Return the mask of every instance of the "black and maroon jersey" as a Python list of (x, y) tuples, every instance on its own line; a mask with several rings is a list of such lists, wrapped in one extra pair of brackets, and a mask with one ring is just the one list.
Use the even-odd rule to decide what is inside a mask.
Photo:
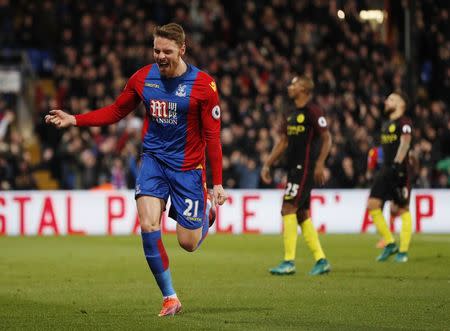
[(289, 169), (301, 165), (306, 168), (310, 168), (315, 162), (319, 154), (321, 145), (319, 137), (321, 132), (328, 130), (327, 123), (323, 111), (316, 104), (308, 103), (305, 107), (296, 109), (289, 114), (287, 116), (284, 127), (284, 131), (288, 137), (287, 160), (287, 165)]
[[(381, 144), (383, 151), (383, 165), (388, 166), (392, 164), (394, 160), (397, 153), (400, 142), (400, 137), (404, 134), (412, 134), (412, 123), (411, 119), (405, 116), (403, 116), (395, 120), (389, 120), (383, 123), (381, 133)], [(405, 157), (403, 164), (407, 165), (408, 161), (408, 157)]]

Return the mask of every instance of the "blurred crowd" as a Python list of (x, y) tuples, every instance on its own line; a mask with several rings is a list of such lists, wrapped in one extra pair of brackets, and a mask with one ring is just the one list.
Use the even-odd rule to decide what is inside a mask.
[[(55, 64), (51, 74), (57, 90), (52, 95), (36, 93), (36, 131), (43, 147), (43, 164), (50, 169), (62, 189), (87, 189), (108, 183), (118, 189), (133, 188), (139, 160), (142, 127), (144, 110), (142, 106), (119, 123), (103, 128), (73, 128), (62, 131), (43, 125), (42, 118), (49, 109), (65, 109), (78, 114), (110, 104), (124, 87), (128, 78), (139, 68), (152, 62), (152, 31), (155, 26), (174, 21), (185, 27), (187, 38), (187, 61), (207, 71), (216, 79), (221, 97), (224, 187), (231, 188), (282, 187), (285, 171), (282, 159), (274, 170), (274, 184), (264, 186), (259, 177), (260, 168), (277, 140), (282, 116), (292, 105), (285, 90), (294, 72), (300, 70), (316, 81), (315, 100), (325, 111), (333, 138), (333, 146), (327, 162), (327, 187), (334, 188), (368, 187), (367, 160), (369, 149), (379, 144), (378, 137), (383, 114), (383, 100), (393, 90), (406, 88), (406, 70), (401, 41), (383, 37), (387, 33), (382, 27), (359, 19), (359, 9), (365, 9), (362, 1), (332, 1), (248, 0), (236, 1), (144, 0), (52, 1), (0, 0), (0, 42), (10, 47), (46, 48), (54, 55)], [(449, 11), (445, 1), (424, 0), (416, 3), (418, 93), (408, 112), (414, 123), (412, 152), (418, 162), (415, 181), (415, 187), (450, 187), (450, 42)], [(17, 185), (17, 175), (24, 171), (28, 174), (26, 155), (20, 151), (20, 135), (11, 125), (13, 114), (7, 103), (0, 101), (0, 177), (2, 188), (23, 188)], [(394, 20), (384, 26), (391, 35), (400, 34), (402, 28)], [(338, 8), (345, 12), (345, 20), (337, 17)]]
[[(23, 142), (21, 134), (11, 125), (15, 120), (15, 113), (13, 109), (15, 108), (16, 99), (13, 95), (4, 93), (6, 94), (0, 94), (0, 190), (7, 190), (18, 187), (30, 188), (31, 189), (36, 187), (33, 178), (30, 176), (26, 176), (29, 159), (27, 161), (27, 156), (23, 149)], [(23, 180), (25, 176), (28, 177), (27, 184)]]

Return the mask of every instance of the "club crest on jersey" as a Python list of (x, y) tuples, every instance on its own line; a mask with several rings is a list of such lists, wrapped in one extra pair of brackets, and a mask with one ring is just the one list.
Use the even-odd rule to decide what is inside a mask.
[(177, 89), (175, 93), (176, 96), (181, 97), (186, 97), (186, 93), (187, 87), (185, 84), (179, 84)]
[(153, 120), (161, 124), (168, 124), (177, 125), (177, 103), (173, 102), (169, 102), (161, 100), (150, 100), (150, 114)]
[(304, 114), (299, 114), (297, 117), (297, 123), (303, 123), (305, 119), (305, 118)]

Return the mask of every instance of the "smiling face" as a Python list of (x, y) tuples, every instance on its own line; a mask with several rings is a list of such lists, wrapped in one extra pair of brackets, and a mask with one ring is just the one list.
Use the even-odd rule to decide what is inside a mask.
[(169, 78), (174, 77), (177, 69), (181, 62), (181, 58), (185, 53), (186, 48), (184, 44), (181, 47), (173, 40), (158, 36), (154, 38), (154, 58), (159, 68), (160, 74), (165, 77)]

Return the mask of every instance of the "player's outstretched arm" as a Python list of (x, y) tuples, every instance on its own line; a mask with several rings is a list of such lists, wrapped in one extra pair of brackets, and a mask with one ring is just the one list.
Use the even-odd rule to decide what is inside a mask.
[(52, 125), (59, 129), (64, 128), (66, 128), (76, 124), (76, 120), (74, 116), (67, 113), (61, 110), (51, 110), (48, 115), (45, 116), (45, 123), (48, 124)]
[(146, 66), (137, 71), (128, 81), (124, 89), (116, 99), (113, 104), (82, 114), (75, 115), (75, 121), (77, 126), (103, 126), (112, 124), (118, 122), (136, 108), (141, 103), (141, 97), (137, 90), (137, 86), (143, 86), (143, 77), (148, 71), (148, 66)]

